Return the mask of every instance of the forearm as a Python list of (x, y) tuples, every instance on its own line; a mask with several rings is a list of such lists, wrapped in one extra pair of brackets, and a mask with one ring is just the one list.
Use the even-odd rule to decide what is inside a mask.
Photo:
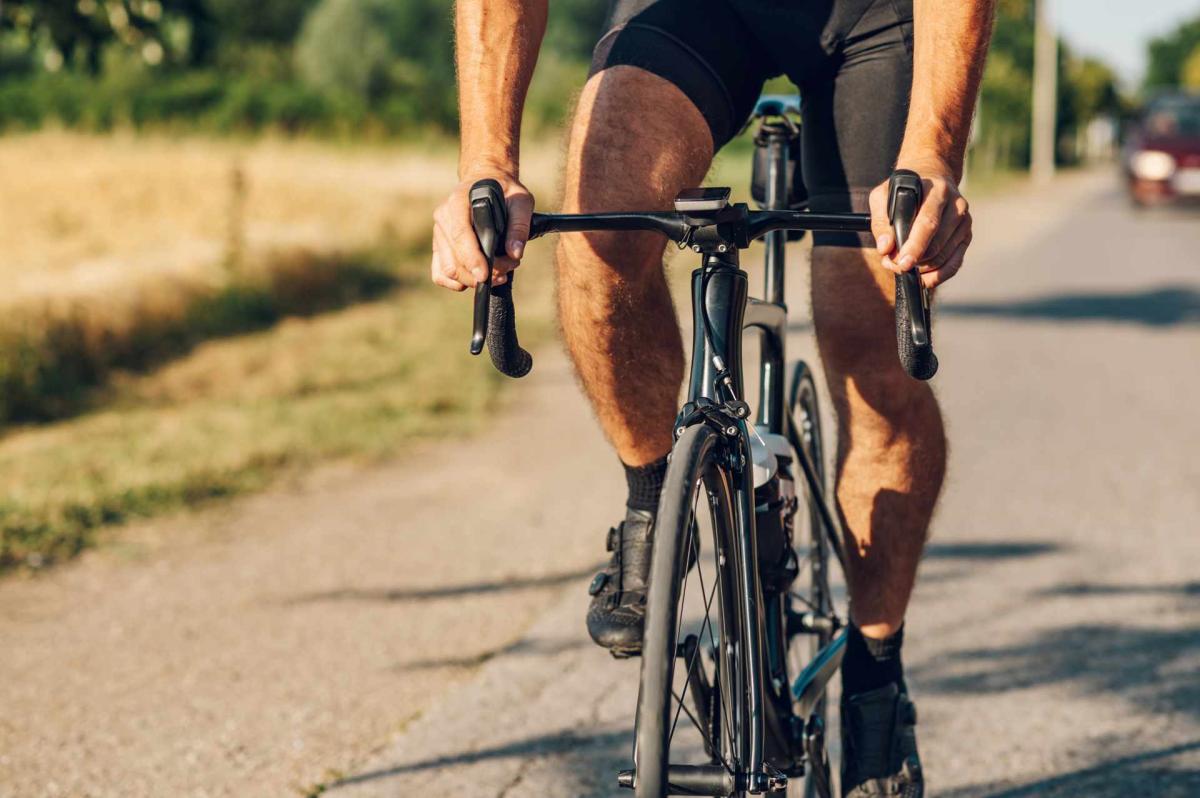
[(898, 162), (900, 166), (917, 167), (938, 164), (948, 167), (956, 180), (961, 178), (965, 151), (991, 34), (996, 0), (914, 0), (914, 61), (912, 93), (905, 135)]
[(460, 172), (481, 164), (516, 168), (519, 161), (519, 135), (524, 102), (546, 26), (548, 0), (458, 0), (456, 7), (456, 56), (458, 80), (461, 142)]

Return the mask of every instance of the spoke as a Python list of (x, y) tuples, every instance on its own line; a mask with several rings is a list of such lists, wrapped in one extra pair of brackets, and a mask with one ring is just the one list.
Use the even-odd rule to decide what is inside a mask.
[[(693, 656), (693, 663), (697, 661), (700, 655), (701, 650), (700, 641), (702, 642), (706, 629), (711, 640), (713, 638), (713, 626), (711, 622), (711, 606), (716, 590), (716, 584), (715, 582), (712, 590), (708, 591), (704, 584), (703, 575), (703, 570), (700, 563), (697, 562), (697, 571), (703, 596), (707, 593), (705, 600), (705, 606), (704, 619), (701, 625), (696, 650)], [(673, 739), (675, 727), (673, 722), (671, 734), (668, 739)], [(684, 685), (684, 695), (686, 695), (688, 684)], [(678, 719), (679, 711), (677, 709), (675, 723)], [(691, 673), (691, 666), (689, 666), (688, 673)], [(696, 547), (698, 547), (698, 541), (696, 541)], [(709, 740), (711, 746), (713, 741)]]
[[(690, 709), (687, 708), (684, 703), (684, 697), (672, 690), (672, 694), (682, 709), (683, 712), (688, 718), (692, 724), (703, 737), (707, 740), (707, 733)], [(672, 735), (673, 737), (674, 728), (672, 728)]]
[[(732, 714), (726, 703), (729, 691), (721, 687), (721, 677), (725, 670), (721, 665), (723, 655), (720, 647), (727, 645), (727, 641), (723, 639), (717, 641), (710, 621), (708, 609), (721, 581), (719, 555), (719, 551), (715, 551), (714, 561), (718, 569), (712, 590), (709, 596), (706, 606), (706, 620), (710, 637), (714, 644), (714, 683), (718, 685), (718, 694), (720, 699), (723, 731), (729, 742), (729, 750), (732, 754), (734, 748), (733, 743), (731, 718)], [(710, 506), (710, 516), (714, 531), (714, 541), (717, 537), (716, 531), (719, 526), (715, 509)], [(729, 766), (723, 754), (722, 762)]]
[[(684, 532), (688, 539), (683, 562), (684, 576), (683, 586), (679, 602), (679, 608), (675, 630), (676, 646), (680, 637), (685, 606), (688, 581), (688, 562), (691, 556), (693, 548), (697, 542), (691, 534), (691, 528), (695, 518), (695, 509), (701, 490), (697, 488), (694, 492), (687, 526)], [(680, 711), (684, 709), (684, 703), (681, 697), (671, 725), (671, 730), (668, 736), (668, 753), (680, 715)], [(699, 655), (700, 650), (698, 645), (686, 670), (682, 696), (686, 697), (690, 681), (686, 678)], [(697, 487), (701, 489), (702, 483), (697, 483)], [(671, 652), (671, 656), (675, 656), (675, 652)]]

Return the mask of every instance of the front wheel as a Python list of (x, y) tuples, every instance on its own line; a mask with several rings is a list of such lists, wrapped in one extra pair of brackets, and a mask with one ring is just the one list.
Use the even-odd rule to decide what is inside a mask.
[(657, 515), (644, 632), (636, 733), (634, 785), (638, 798), (658, 798), (670, 794), (745, 796), (734, 775), (744, 771), (749, 724), (745, 704), (742, 636), (739, 625), (737, 581), (733, 554), (736, 537), (733, 477), (728, 468), (728, 444), (721, 434), (703, 424), (686, 429), (673, 450)]
[[(811, 369), (802, 360), (793, 365), (789, 395), (789, 421), (796, 462), (794, 472), (802, 500), (795, 518), (793, 544), (801, 570), (785, 600), (794, 622), (797, 613), (825, 620), (838, 618), (831, 582), (832, 568), (831, 548), (818, 506), (818, 499), (808, 487), (799, 458), (807, 459), (824, 494), (827, 484), (824, 462), (825, 453), (816, 383)], [(841, 757), (839, 712), (830, 710), (831, 697), (836, 702), (838, 694), (826, 690), (808, 718), (799, 719), (809, 732), (821, 730), (820, 738), (809, 740), (805, 779), (791, 781), (789, 793), (790, 798), (835, 798), (840, 795), (840, 773)], [(818, 630), (785, 634), (789, 678), (794, 679), (833, 638), (833, 628), (822, 625)], [(829, 686), (836, 687), (836, 677)]]

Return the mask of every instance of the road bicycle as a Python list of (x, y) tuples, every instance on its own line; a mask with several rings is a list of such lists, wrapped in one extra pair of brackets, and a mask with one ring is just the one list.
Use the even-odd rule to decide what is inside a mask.
[[(788, 235), (806, 231), (869, 231), (869, 215), (805, 211), (797, 164), (799, 137), (796, 102), (768, 96), (758, 103), (753, 193), (762, 210), (728, 202), (729, 189), (695, 189), (680, 194), (675, 211), (533, 215), (530, 240), (555, 232), (655, 230), (701, 259), (691, 278), (694, 337), (687, 397), (675, 424), (675, 439), (656, 520), (643, 640), (632, 768), (618, 773), (618, 784), (645, 798), (671, 795), (836, 797), (837, 768), (827, 745), (829, 694), (845, 649), (846, 633), (831, 584), (831, 564), (846, 567), (838, 524), (829, 502), (816, 382), (808, 364), (794, 362), (785, 383), (784, 255)], [(496, 369), (515, 378), (529, 373), (533, 362), (517, 338), (510, 279), (506, 284), (477, 286), (471, 352), (478, 355), (486, 343)], [(938, 368), (932, 345), (928, 296), (915, 270), (896, 276), (895, 310), (898, 356), (910, 377), (929, 380)], [(472, 222), (488, 262), (504, 250), (505, 206), (499, 183), (484, 179), (470, 191)], [(922, 182), (917, 174), (899, 169), (891, 178), (888, 211), (899, 246), (905, 242), (922, 199)], [(760, 333), (759, 401), (755, 412), (744, 399), (742, 340), (746, 329)], [(764, 298), (748, 297), (748, 274), (739, 268), (739, 253), (757, 239), (766, 239)]]

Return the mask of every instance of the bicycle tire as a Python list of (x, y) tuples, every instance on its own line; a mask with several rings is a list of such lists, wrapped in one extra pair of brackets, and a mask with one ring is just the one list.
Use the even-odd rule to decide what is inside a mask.
[[(671, 760), (672, 743), (682, 700), (687, 700), (687, 687), (680, 691), (675, 685), (688, 682), (694, 668), (704, 669), (698, 643), (703, 643), (704, 627), (692, 658), (677, 659), (686, 600), (686, 580), (692, 571), (700, 575), (702, 594), (710, 588), (703, 582), (704, 560), (691, 569), (689, 545), (699, 537), (693, 533), (699, 495), (706, 494), (715, 553), (728, 550), (735, 538), (734, 479), (726, 465), (726, 445), (722, 435), (704, 423), (686, 429), (674, 447), (661, 498), (654, 537), (643, 644), (640, 687), (637, 712), (634, 786), (637, 798), (660, 798), (668, 793), (668, 765), (689, 764)], [(719, 765), (736, 774), (748, 724), (742, 700), (744, 692), (735, 652), (741, 652), (736, 578), (730, 557), (729, 567), (713, 569), (713, 583), (707, 603), (718, 610), (715, 624), (705, 611), (713, 648), (714, 677), (711, 681), (718, 691), (715, 702), (710, 701), (708, 727), (711, 733), (713, 713), (717, 712), (716, 742), (709, 737), (705, 742), (711, 766)], [(735, 788), (722, 794), (738, 798), (747, 794)], [(678, 677), (677, 660), (686, 663), (682, 680)], [(716, 645), (713, 627), (719, 626), (721, 645)]]
[[(822, 516), (810, 491), (805, 487), (802, 494), (806, 497), (803, 508), (797, 513), (797, 521), (807, 521), (796, 524), (793, 542), (798, 557), (808, 560), (806, 585), (797, 586), (807, 590), (806, 598), (821, 614), (830, 615), (834, 610), (834, 598), (829, 584), (830, 564), (830, 547), (822, 526)], [(812, 371), (803, 360), (793, 365), (788, 401), (791, 422), (797, 425), (797, 436), (807, 452), (820, 484), (826, 487), (825, 452), (816, 384)], [(789, 787), (789, 795), (795, 798), (831, 798), (840, 794), (838, 788), (840, 777), (838, 757), (831, 756), (827, 746), (823, 746), (824, 762), (809, 762), (803, 781), (793, 782)], [(817, 633), (796, 634), (786, 638), (791, 675), (793, 679), (802, 667), (822, 648), (830, 643), (834, 633), (823, 631)], [(831, 731), (829, 722), (828, 699), (826, 695), (813, 713), (824, 726), (827, 742)], [(805, 485), (802, 474), (796, 473), (798, 483)], [(823, 781), (821, 775), (815, 772), (817, 768), (824, 768)]]

